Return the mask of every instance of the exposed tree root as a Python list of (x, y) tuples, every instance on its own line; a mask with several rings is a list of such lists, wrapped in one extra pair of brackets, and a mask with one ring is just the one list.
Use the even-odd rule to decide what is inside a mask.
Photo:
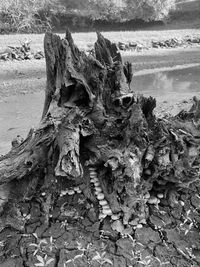
[(200, 266), (199, 247), (199, 207), (200, 201), (199, 190), (199, 150), (200, 142), (199, 119), (199, 101), (194, 97), (194, 104), (189, 113), (182, 112), (175, 117), (164, 119), (157, 119), (153, 112), (156, 105), (155, 99), (136, 95), (130, 88), (132, 69), (128, 62), (124, 67), (120, 55), (115, 45), (98, 33), (98, 39), (95, 45), (95, 58), (79, 51), (73, 42), (71, 35), (68, 30), (64, 40), (48, 32), (45, 37), (45, 51), (47, 67), (47, 79), (46, 96), (41, 123), (36, 130), (31, 130), (26, 140), (13, 147), (12, 151), (0, 159), (1, 206), (0, 235), (1, 266), (119, 266)]

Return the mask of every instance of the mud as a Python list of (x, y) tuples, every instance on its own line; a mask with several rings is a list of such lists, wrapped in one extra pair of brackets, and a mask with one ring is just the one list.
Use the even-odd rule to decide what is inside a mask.
[[(100, 222), (98, 218), (97, 207), (82, 193), (87, 188), (84, 183), (79, 185), (82, 192), (77, 194), (60, 196), (59, 189), (63, 182), (58, 180), (58, 182), (54, 189), (57, 193), (54, 207), (50, 207), (50, 221), (49, 225), (45, 225), (44, 208), (43, 204), (48, 198), (47, 192), (43, 191), (37, 192), (32, 200), (25, 200), (19, 204), (17, 216), (10, 218), (8, 227), (0, 232), (0, 263), (2, 267), (43, 266), (61, 267), (68, 266), (113, 266), (117, 267), (134, 266), (138, 267), (147, 266), (151, 267), (162, 266), (172, 267), (193, 266), (199, 266), (200, 262), (200, 243), (199, 230), (200, 218), (199, 213), (200, 195), (199, 197), (200, 188), (195, 185), (179, 192), (170, 187), (159, 190), (164, 196), (158, 205), (150, 204), (146, 203), (149, 214), (147, 221), (137, 228), (131, 228), (127, 231), (121, 234), (113, 230), (110, 226), (111, 220), (109, 216)], [(24, 225), (18, 225), (17, 221), (17, 217), (24, 217)], [(158, 195), (156, 184), (151, 191), (151, 195)], [(26, 184), (25, 182), (22, 191), (26, 191)], [(37, 264), (43, 261), (43, 265), (37, 265)]]

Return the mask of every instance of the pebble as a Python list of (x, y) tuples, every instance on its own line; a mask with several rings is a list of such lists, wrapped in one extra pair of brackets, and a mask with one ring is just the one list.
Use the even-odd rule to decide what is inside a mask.
[(99, 182), (95, 182), (94, 184), (96, 187), (100, 186), (100, 183)]

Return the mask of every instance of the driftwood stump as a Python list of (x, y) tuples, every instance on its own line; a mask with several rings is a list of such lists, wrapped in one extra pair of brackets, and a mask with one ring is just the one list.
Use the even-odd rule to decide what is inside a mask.
[[(37, 129), (32, 129), (25, 141), (13, 147), (11, 151), (0, 159), (1, 207), (0, 230), (0, 256), (2, 266), (145, 266), (200, 266), (199, 247), (199, 208), (200, 201), (199, 190), (199, 154), (200, 136), (199, 125), (200, 103), (195, 97), (193, 106), (189, 113), (183, 112), (174, 117), (165, 119), (157, 119), (153, 112), (157, 101), (151, 97), (137, 96), (130, 88), (132, 69), (129, 63), (123, 64), (121, 56), (115, 45), (98, 33), (94, 56), (85, 54), (76, 47), (68, 30), (65, 39), (51, 33), (46, 33), (44, 41), (47, 79), (46, 94), (42, 119)], [(2, 265), (7, 261), (11, 265)]]

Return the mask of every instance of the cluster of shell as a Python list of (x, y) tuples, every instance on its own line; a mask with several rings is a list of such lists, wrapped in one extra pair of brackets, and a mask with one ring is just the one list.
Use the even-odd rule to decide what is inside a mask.
[[(117, 231), (123, 232), (124, 228), (124, 227), (120, 219), (120, 214), (113, 214), (108, 202), (105, 198), (105, 196), (100, 185), (100, 182), (98, 178), (97, 172), (95, 167), (90, 167), (89, 169), (90, 177), (90, 181), (94, 186), (95, 194), (97, 199), (99, 203), (99, 210), (100, 208), (99, 219), (102, 220), (109, 215), (113, 221), (114, 221), (111, 226), (113, 226), (112, 228)], [(148, 192), (144, 196), (144, 197), (147, 203), (153, 205), (157, 205), (160, 203), (160, 199), (161, 199), (165, 196), (161, 193), (159, 193), (155, 196), (151, 196)], [(142, 228), (145, 223), (146, 225), (146, 219), (142, 219), (136, 218), (132, 225), (133, 229), (140, 228)]]
[(97, 176), (97, 172), (95, 167), (91, 167), (89, 168), (90, 176), (90, 181), (94, 186), (96, 198), (98, 199), (100, 209), (99, 218), (101, 220), (105, 218), (107, 216), (111, 216), (111, 219), (114, 220), (118, 220), (119, 218), (119, 214), (113, 214), (113, 213), (107, 201), (100, 185), (100, 184), (99, 180)]
[(61, 191), (60, 195), (61, 197), (67, 195), (74, 195), (76, 193), (81, 193), (82, 192), (80, 188), (79, 187), (76, 187), (67, 189)]

